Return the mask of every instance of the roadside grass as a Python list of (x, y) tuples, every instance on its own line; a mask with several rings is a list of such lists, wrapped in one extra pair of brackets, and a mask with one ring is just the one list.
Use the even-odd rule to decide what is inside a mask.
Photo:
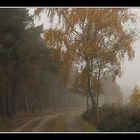
[(80, 125), (83, 130), (83, 131), (88, 132), (98, 132), (98, 131), (95, 126), (83, 118), (81, 114), (80, 116), (77, 116), (76, 119), (79, 123)]

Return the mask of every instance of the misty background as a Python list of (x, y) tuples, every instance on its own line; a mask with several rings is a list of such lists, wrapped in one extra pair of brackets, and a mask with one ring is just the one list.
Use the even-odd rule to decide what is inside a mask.
[[(17, 8), (11, 9), (4, 8), (0, 9), (0, 29), (1, 33), (0, 58), (0, 81), (0, 132), (42, 132), (75, 132), (126, 132), (130, 131), (135, 132), (140, 132), (140, 80), (139, 76), (140, 62), (139, 63), (140, 55), (140, 8), (98, 8), (94, 7), (88, 8), (52, 8), (44, 7), (41, 11), (39, 7), (30, 7), (28, 8)], [(123, 55), (124, 60), (118, 58)], [(115, 76), (120, 76), (114, 81)], [(66, 51), (61, 51), (61, 49), (66, 49)], [(132, 12), (137, 15), (135, 17)], [(122, 72), (120, 75), (120, 67)], [(58, 21), (60, 17), (61, 22)], [(97, 54), (95, 52), (97, 48)]]
[[(125, 59), (122, 64), (122, 74), (121, 78), (117, 78), (116, 83), (120, 86), (122, 93), (123, 91), (123, 95), (126, 99), (131, 94), (132, 90), (135, 86), (136, 85), (140, 86), (140, 39), (138, 39), (133, 45), (135, 52), (135, 56), (132, 61), (131, 59), (130, 62), (126, 56)], [(44, 29), (48, 28), (48, 27), (52, 26), (49, 22), (47, 16), (44, 14), (43, 13), (39, 20), (37, 16), (34, 21), (34, 22), (36, 26), (43, 24)], [(137, 15), (137, 20), (136, 25), (139, 32), (140, 32), (140, 8), (131, 8), (131, 11)], [(34, 13), (34, 9), (36, 8), (28, 8), (29, 10), (29, 12), (32, 16)], [(56, 26), (58, 25), (54, 23), (53, 25)]]

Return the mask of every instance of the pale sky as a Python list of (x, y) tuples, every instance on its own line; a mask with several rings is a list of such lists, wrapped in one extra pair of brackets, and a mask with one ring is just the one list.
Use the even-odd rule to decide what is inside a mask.
[[(117, 79), (117, 82), (120, 86), (122, 90), (125, 94), (130, 94), (132, 89), (133, 89), (135, 85), (138, 85), (140, 88), (140, 39), (138, 39), (134, 44), (133, 46), (135, 50), (135, 56), (133, 60), (132, 61), (128, 61), (128, 59), (125, 59), (123, 66), (122, 64), (123, 73), (122, 77)], [(136, 13), (138, 15), (137, 22), (137, 29), (140, 33), (140, 17), (139, 19), (140, 13), (140, 8), (135, 8), (131, 10)]]
[[(122, 64), (123, 74), (121, 78), (117, 78), (117, 82), (120, 86), (123, 92), (127, 95), (128, 95), (132, 92), (131, 91), (135, 85), (138, 85), (140, 88), (140, 39), (139, 39), (134, 43), (133, 47), (135, 48), (135, 57), (132, 61), (128, 61), (128, 59), (125, 59), (123, 65)], [(35, 25), (39, 25), (43, 23), (44, 24), (44, 28), (49, 27), (50, 27), (51, 24), (48, 23), (48, 20), (46, 16), (45, 15), (43, 16), (42, 17), (40, 21), (37, 18), (35, 21)], [(132, 11), (139, 15), (140, 15), (140, 8), (132, 8)], [(137, 17), (137, 25), (136, 25), (139, 32), (140, 32), (140, 18), (138, 19)], [(33, 12), (33, 8), (31, 8), (30, 11), (31, 15)]]

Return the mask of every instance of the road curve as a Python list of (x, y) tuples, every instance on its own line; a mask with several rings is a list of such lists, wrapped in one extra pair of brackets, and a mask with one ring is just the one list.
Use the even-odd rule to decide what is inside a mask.
[[(50, 128), (54, 126), (51, 125), (57, 123), (55, 122), (55, 118), (59, 117), (60, 116), (64, 116), (64, 119), (62, 123), (64, 124), (64, 131), (67, 132), (77, 132), (81, 131), (82, 133), (82, 129), (76, 119), (76, 116), (80, 115), (83, 111), (84, 110), (80, 111), (82, 110), (78, 111), (71, 111), (60, 113), (58, 113), (54, 115), (46, 115), (41, 117), (37, 117), (23, 124), (17, 128), (11, 131), (14, 132), (49, 132), (54, 130)], [(50, 124), (49, 126), (49, 122), (51, 122)], [(58, 130), (57, 130), (58, 132), (60, 131)]]

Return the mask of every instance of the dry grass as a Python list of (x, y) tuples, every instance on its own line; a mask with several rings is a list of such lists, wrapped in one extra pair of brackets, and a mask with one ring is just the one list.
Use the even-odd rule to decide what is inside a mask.
[(82, 129), (86, 132), (97, 132), (98, 131), (94, 125), (85, 120), (83, 120), (85, 119), (80, 116), (79, 116), (76, 118), (80, 125)]

